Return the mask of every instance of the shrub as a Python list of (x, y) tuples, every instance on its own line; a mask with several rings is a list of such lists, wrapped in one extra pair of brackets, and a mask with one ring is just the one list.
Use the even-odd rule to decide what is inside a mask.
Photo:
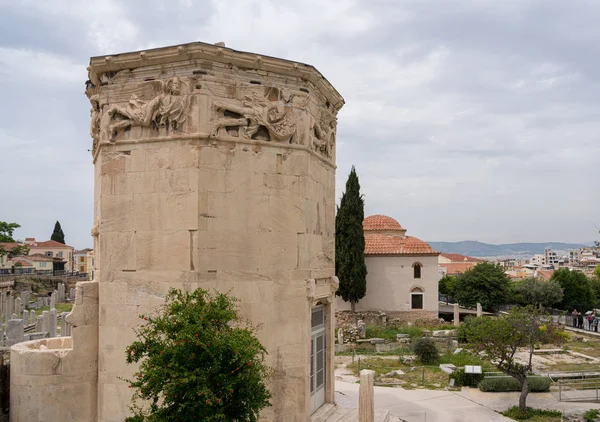
[[(270, 394), (265, 384), (270, 372), (264, 363), (266, 351), (256, 338), (254, 328), (241, 322), (237, 315), (236, 299), (224, 294), (211, 295), (207, 291), (199, 289), (191, 293), (183, 293), (179, 290), (171, 289), (166, 297), (166, 301), (155, 317), (140, 315), (144, 322), (136, 331), (138, 339), (126, 348), (126, 363), (142, 362), (133, 380), (125, 380), (134, 391), (131, 409), (135, 416), (126, 419), (127, 422), (170, 422), (187, 420), (257, 422), (260, 410), (270, 405)], [(136, 403), (139, 398), (144, 402), (142, 407)]]
[[(502, 392), (521, 391), (521, 386), (517, 379), (507, 376), (503, 377), (485, 378), (480, 382), (478, 386), (481, 391), (488, 392)], [(551, 380), (547, 377), (531, 376), (528, 377), (529, 391), (532, 392), (548, 392), (550, 389)]]
[(484, 375), (482, 374), (465, 373), (464, 370), (458, 370), (453, 373), (450, 377), (455, 379), (455, 386), (458, 387), (464, 386), (473, 387), (477, 387), (479, 383), (483, 380)]
[(468, 343), (467, 334), (467, 330), (468, 328), (471, 324), (475, 317), (469, 316), (467, 317), (466, 317), (463, 323), (458, 326), (457, 331), (457, 341), (460, 343)]
[(519, 406), (513, 406), (501, 414), (512, 419), (519, 420), (524, 420), (532, 418), (537, 416), (542, 417), (552, 417), (554, 418), (562, 416), (562, 412), (555, 410), (538, 409), (527, 407), (526, 411), (521, 410)]
[(424, 364), (431, 364), (436, 362), (439, 358), (439, 354), (436, 346), (434, 341), (431, 338), (423, 337), (416, 340), (413, 346), (413, 350), (418, 359)]
[(583, 414), (584, 420), (586, 422), (595, 422), (598, 418), (600, 415), (600, 411), (596, 409), (590, 409)]

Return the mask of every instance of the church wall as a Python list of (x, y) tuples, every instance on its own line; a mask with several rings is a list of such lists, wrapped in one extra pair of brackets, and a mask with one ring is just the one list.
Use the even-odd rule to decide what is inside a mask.
[[(438, 311), (438, 256), (366, 256), (365, 260), (368, 272), (367, 279), (367, 295), (356, 304), (356, 310), (375, 310), (382, 311), (388, 314), (388, 318), (398, 318), (409, 321), (413, 321), (417, 319), (437, 319)], [(410, 309), (411, 290), (415, 287), (420, 287), (423, 291), (424, 300), (422, 310)], [(336, 299), (336, 310), (350, 310), (350, 302), (344, 302), (339, 295)], [(413, 266), (417, 262), (422, 264), (420, 279), (414, 279)]]

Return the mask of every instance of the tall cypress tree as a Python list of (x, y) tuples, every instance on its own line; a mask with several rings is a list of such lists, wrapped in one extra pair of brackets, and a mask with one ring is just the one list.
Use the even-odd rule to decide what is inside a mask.
[(336, 214), (336, 239), (335, 243), (336, 249), (336, 271), (340, 284), (336, 295), (341, 296), (343, 300), (351, 302), (351, 310), (355, 311), (355, 304), (366, 295), (366, 279), (367, 271), (364, 256), (365, 243), (363, 227), (364, 213), (364, 200), (360, 192), (359, 180), (353, 165), (346, 184), (346, 190), (343, 194)]
[(54, 227), (54, 230), (52, 234), (51, 239), (60, 243), (65, 244), (65, 240), (64, 235), (60, 224), (57, 220)]

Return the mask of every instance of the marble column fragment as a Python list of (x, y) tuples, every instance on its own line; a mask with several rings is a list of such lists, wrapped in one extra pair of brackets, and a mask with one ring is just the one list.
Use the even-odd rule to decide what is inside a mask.
[(371, 370), (362, 370), (360, 373), (359, 402), (359, 422), (374, 422), (374, 376), (375, 372)]

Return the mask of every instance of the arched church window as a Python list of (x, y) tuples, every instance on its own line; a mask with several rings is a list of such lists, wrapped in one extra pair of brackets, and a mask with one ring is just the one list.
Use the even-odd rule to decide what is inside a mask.
[(421, 277), (421, 271), (422, 265), (419, 263), (414, 263), (413, 266), (414, 279), (420, 279)]

